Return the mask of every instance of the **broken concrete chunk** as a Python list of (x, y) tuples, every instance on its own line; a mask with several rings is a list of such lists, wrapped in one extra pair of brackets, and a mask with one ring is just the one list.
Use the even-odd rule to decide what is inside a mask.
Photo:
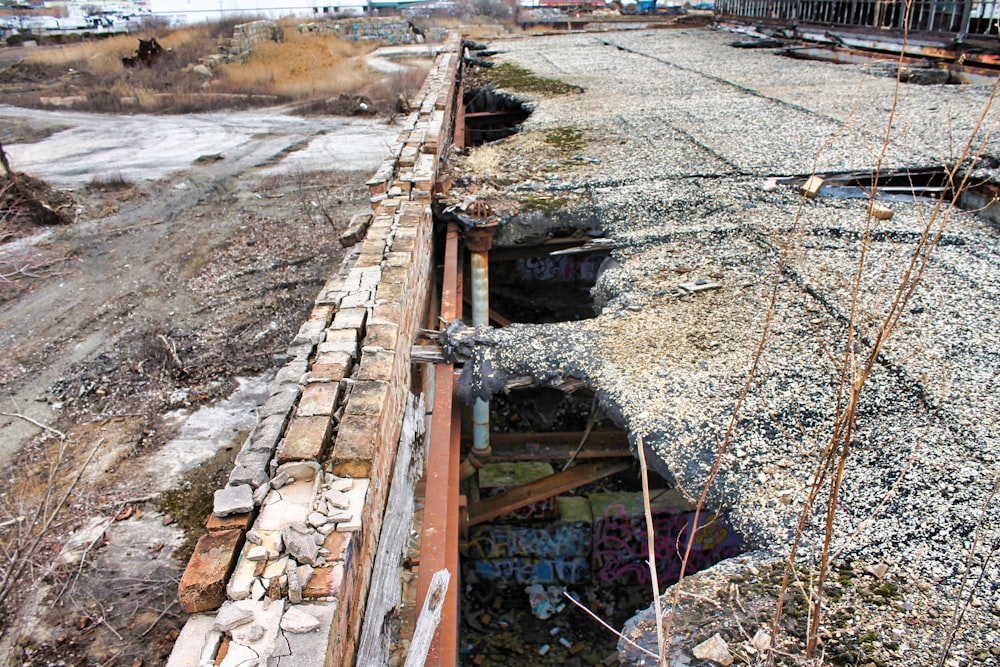
[(279, 489), (291, 482), (294, 481), (285, 471), (281, 470), (270, 480), (271, 487), (275, 489)]
[(251, 512), (254, 508), (253, 492), (249, 485), (244, 484), (236, 486), (228, 487), (215, 491), (213, 509), (215, 516), (222, 517), (231, 515)]
[(288, 607), (281, 620), (280, 625), (282, 631), (298, 634), (310, 632), (320, 627), (320, 621), (316, 618), (298, 607)]
[(733, 663), (734, 659), (728, 648), (727, 644), (717, 632), (709, 639), (694, 647), (692, 654), (696, 659), (709, 661), (717, 664), (723, 667), (727, 667)]
[(327, 516), (321, 512), (311, 512), (307, 517), (307, 521), (311, 526), (316, 527), (322, 526), (328, 522)]
[(324, 495), (327, 502), (334, 507), (340, 509), (347, 509), (350, 505), (350, 499), (348, 495), (340, 491), (331, 490), (327, 491)]
[(261, 579), (255, 579), (253, 583), (251, 588), (250, 599), (255, 601), (259, 601), (263, 599), (266, 593), (266, 589), (260, 580)]
[(247, 560), (256, 562), (268, 560), (269, 552), (267, 548), (260, 545), (249, 548), (245, 556)]
[(275, 473), (274, 478), (277, 478), (283, 474), (295, 480), (308, 481), (313, 480), (320, 471), (320, 465), (312, 461), (294, 461), (280, 465)]
[(260, 535), (255, 531), (251, 530), (246, 533), (246, 541), (254, 545), (262, 545), (263, 541)]
[(315, 570), (311, 565), (300, 565), (297, 569), (297, 573), (300, 584), (303, 589), (307, 586), (310, 579), (313, 575)]
[(294, 523), (284, 528), (283, 539), (286, 550), (290, 556), (300, 563), (305, 564), (315, 565), (318, 554), (318, 547), (313, 537), (313, 531), (300, 523)]
[(213, 628), (223, 632), (229, 632), (236, 628), (249, 622), (254, 619), (254, 614), (251, 610), (244, 609), (233, 604), (225, 604), (218, 610)]
[(294, 604), (302, 603), (302, 586), (298, 577), (298, 573), (296, 565), (294, 561), (290, 560), (286, 564), (286, 568), (285, 572), (288, 585), (288, 600)]
[(336, 478), (330, 482), (329, 487), (331, 491), (335, 491), (343, 493), (349, 491), (353, 488), (353, 480), (346, 478)]
[(769, 649), (771, 642), (771, 637), (769, 633), (762, 628), (759, 628), (750, 641), (750, 645), (759, 653), (764, 653)]

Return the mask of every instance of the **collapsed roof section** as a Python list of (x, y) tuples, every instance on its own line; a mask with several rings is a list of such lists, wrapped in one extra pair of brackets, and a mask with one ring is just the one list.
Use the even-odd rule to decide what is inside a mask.
[[(980, 157), (1000, 154), (998, 137), (988, 134), (997, 115), (990, 87), (924, 86), (899, 88), (863, 68), (780, 59), (765, 51), (735, 54), (725, 45), (729, 36), (711, 31), (652, 31), (602, 36), (570, 35), (503, 42), (503, 59), (548, 77), (562, 78), (586, 91), (574, 96), (540, 96), (523, 132), (494, 146), (476, 149), (463, 162), (476, 197), (506, 212), (504, 223), (516, 227), (525, 215), (520, 208), (541, 196), (559, 201), (560, 216), (574, 207), (595, 219), (616, 247), (594, 290), (600, 313), (588, 321), (469, 330), (457, 326), (448, 335), (469, 357), (462, 385), (467, 398), (502, 389), (506, 376), (532, 375), (540, 384), (575, 376), (587, 381), (660, 472), (695, 501), (708, 485), (707, 508), (730, 507), (730, 519), (756, 552), (694, 577), (665, 595), (681, 611), (679, 588), (713, 599), (752, 579), (760, 584), (742, 588), (747, 608), (685, 612), (672, 622), (671, 655), (691, 654), (694, 646), (718, 633), (733, 650), (748, 643), (758, 629), (775, 636), (775, 646), (802, 656), (808, 608), (776, 630), (769, 625), (783, 568), (806, 506), (798, 561), (808, 576), (824, 542), (828, 484), (809, 503), (818, 464), (842, 415), (850, 383), (873, 361), (858, 403), (833, 530), (834, 566), (843, 585), (837, 600), (824, 600), (827, 653), (933, 665), (952, 628), (946, 623), (928, 623), (913, 601), (948, 612), (971, 595), (986, 603), (966, 608), (954, 651), (977, 654), (996, 644), (997, 562), (989, 558), (1000, 524), (996, 497), (998, 429), (995, 405), (1000, 397), (997, 229), (974, 214), (926, 200), (888, 202), (884, 220), (869, 215), (870, 200), (804, 197), (799, 186), (773, 183), (765, 178), (888, 169), (978, 165), (977, 177), (996, 182), (996, 172)], [(890, 613), (875, 611), (871, 588), (848, 583), (862, 576), (866, 565), (892, 585)], [(568, 156), (544, 141), (546, 131), (573, 128), (585, 139)], [(635, 619), (628, 634), (640, 644), (656, 650), (651, 611)], [(477, 151), (492, 151), (502, 170), (477, 172)], [(622, 643), (622, 658), (638, 663), (643, 657)], [(532, 227), (542, 225), (546, 215), (535, 210)]]

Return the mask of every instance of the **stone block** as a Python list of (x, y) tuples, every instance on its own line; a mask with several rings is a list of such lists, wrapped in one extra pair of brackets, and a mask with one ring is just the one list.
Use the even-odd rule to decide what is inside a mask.
[(403, 296), (404, 286), (400, 283), (395, 283), (383, 282), (378, 287), (376, 291), (376, 301), (385, 301), (389, 303), (401, 303)]
[[(237, 464), (231, 472), (228, 479), (228, 483), (231, 487), (236, 486), (247, 486), (255, 488), (265, 483), (269, 479), (265, 462), (265, 467), (260, 467)], [(266, 458), (270, 461), (270, 455)]]
[(345, 414), (380, 415), (383, 411), (389, 394), (389, 383), (384, 381), (369, 380), (355, 382), (345, 410)]
[(249, 441), (249, 449), (256, 451), (265, 451), (273, 454), (274, 451), (284, 432), (289, 416), (286, 412), (282, 414), (269, 416), (259, 423)]
[(243, 484), (235, 486), (229, 486), (214, 492), (213, 512), (216, 516), (223, 517), (235, 514), (242, 514), (252, 512), (254, 508), (253, 491), (249, 485)]
[[(356, 345), (359, 339), (359, 332), (358, 328), (332, 328), (327, 330), (325, 337), (324, 343), (327, 344), (348, 346), (349, 345)], [(326, 348), (325, 344), (320, 350), (324, 352)]]
[(179, 598), (184, 611), (190, 614), (217, 609), (226, 600), (226, 581), (234, 566), (242, 544), (244, 534), (242, 530), (231, 530), (209, 533), (202, 536), (197, 543), (179, 584)]
[(329, 328), (332, 330), (351, 329), (360, 331), (364, 328), (367, 316), (367, 309), (363, 308), (353, 308), (349, 309), (344, 309), (339, 311), (334, 318)]
[[(273, 393), (267, 400), (260, 410), (260, 414), (266, 418), (275, 415), (286, 414), (290, 413), (299, 395), (299, 387), (295, 384), (283, 384), (279, 390)], [(293, 362), (294, 365), (299, 366), (298, 362)]]
[(339, 426), (338, 433), (329, 459), (332, 473), (339, 476), (358, 477), (367, 477), (371, 470), (371, 464), (379, 434), (379, 419), (378, 415), (356, 414), (345, 414)]
[(329, 443), (332, 426), (330, 417), (297, 417), (292, 420), (284, 439), (278, 447), (277, 460), (279, 464), (291, 461), (304, 460), (319, 460)]
[(382, 381), (391, 382), (393, 373), (395, 360), (395, 352), (391, 350), (386, 350), (369, 348), (363, 352), (357, 378), (360, 381)]
[(336, 382), (308, 383), (302, 393), (297, 412), (297, 417), (310, 416), (319, 416), (328, 417), (333, 414), (339, 395), (340, 384)]
[(307, 361), (297, 359), (287, 364), (276, 374), (274, 382), (279, 385), (284, 384), (300, 384), (307, 370)]
[(325, 305), (318, 305), (314, 306), (310, 313), (309, 318), (310, 321), (321, 321), (328, 324), (336, 309), (331, 305), (327, 304)]
[(402, 320), (402, 310), (399, 303), (383, 303), (375, 306), (369, 319), (369, 324), (393, 324), (398, 326)]

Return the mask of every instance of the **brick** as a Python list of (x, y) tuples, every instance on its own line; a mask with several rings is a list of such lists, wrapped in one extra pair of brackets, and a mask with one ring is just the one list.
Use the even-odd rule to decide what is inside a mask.
[(317, 568), (302, 591), (303, 597), (313, 599), (340, 596), (344, 577), (344, 564), (339, 562), (327, 567)]
[(286, 384), (281, 386), (281, 389), (272, 394), (265, 403), (260, 410), (260, 414), (266, 417), (283, 414), (288, 414), (291, 410), (299, 396), (299, 389), (297, 385)]
[(376, 300), (384, 300), (390, 303), (397, 303), (401, 302), (403, 295), (403, 286), (401, 283), (383, 282), (378, 286), (376, 293)]
[(338, 382), (350, 373), (353, 362), (352, 356), (346, 352), (326, 352), (318, 355), (308, 377), (308, 382)]
[(389, 391), (389, 383), (384, 381), (359, 381), (354, 384), (345, 412), (346, 414), (379, 415), (384, 411)]
[(334, 313), (335, 309), (332, 305), (327, 304), (327, 305), (315, 305), (309, 315), (309, 320), (318, 321), (329, 322)]
[(351, 534), (333, 531), (327, 536), (324, 542), (323, 547), (330, 553), (326, 558), (327, 562), (344, 560), (352, 539)]
[(179, 598), (184, 611), (189, 614), (217, 609), (226, 599), (225, 582), (235, 565), (238, 554), (243, 542), (244, 532), (238, 529), (208, 533), (201, 537), (197, 543), (179, 584)]
[(224, 517), (216, 517), (213, 512), (208, 518), (205, 523), (206, 529), (210, 532), (217, 532), (233, 530), (246, 530), (249, 526), (253, 517), (252, 513), (237, 514)]
[(379, 380), (388, 382), (392, 380), (395, 358), (395, 352), (391, 350), (376, 350), (369, 348), (367, 351), (363, 352), (357, 378), (358, 380), (367, 381), (375, 381)]
[(387, 303), (376, 305), (373, 309), (372, 314), (369, 320), (369, 324), (388, 324), (399, 325), (402, 320), (402, 312), (400, 303)]
[(384, 323), (370, 324), (366, 329), (366, 335), (364, 341), (364, 346), (380, 347), (389, 350), (396, 350), (399, 334), (399, 328), (396, 324)]
[(330, 325), (329, 329), (333, 330), (354, 329), (360, 332), (364, 328), (367, 316), (367, 309), (363, 308), (349, 308), (338, 312)]
[(355, 264), (356, 267), (361, 268), (369, 268), (378, 267), (382, 262), (384, 254), (384, 249), (377, 252), (368, 252), (360, 254)]
[(320, 459), (329, 442), (332, 427), (331, 420), (327, 417), (297, 417), (291, 421), (284, 441), (278, 446), (277, 459), (279, 464), (291, 461), (302, 460), (316, 460)]
[(337, 436), (329, 458), (333, 474), (340, 476), (355, 477), (366, 477), (370, 475), (372, 459), (378, 439), (379, 429), (379, 419), (378, 415), (346, 414), (340, 423)]
[(325, 342), (318, 345), (317, 350), (320, 357), (327, 354), (345, 354), (354, 360), (358, 355), (358, 347), (357, 342), (340, 341), (338, 342)]
[(333, 414), (339, 394), (339, 383), (331, 382), (308, 384), (303, 390), (296, 416), (323, 416), (328, 417)]

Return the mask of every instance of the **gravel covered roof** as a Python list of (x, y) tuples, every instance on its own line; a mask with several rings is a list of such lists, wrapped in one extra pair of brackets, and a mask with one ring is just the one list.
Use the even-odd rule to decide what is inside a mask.
[[(765, 178), (872, 169), (878, 164), (896, 94), (896, 82), (857, 66), (798, 61), (765, 50), (739, 51), (726, 45), (736, 37), (721, 31), (693, 29), (550, 36), (492, 42), (499, 59), (584, 88), (581, 94), (533, 97), (536, 109), (521, 133), (494, 146), (506, 179), (477, 177), (472, 158), (458, 163), (481, 188), (475, 195), (499, 202), (563, 193), (565, 207), (615, 240), (617, 266), (604, 273), (594, 291), (601, 313), (592, 320), (552, 325), (516, 325), (483, 333), (477, 353), (503, 374), (582, 377), (597, 391), (609, 412), (649, 447), (655, 467), (694, 500), (700, 495), (732, 419), (733, 431), (709, 494), (710, 508), (728, 508), (731, 521), (748, 541), (749, 555), (693, 577), (689, 585), (708, 597), (740, 584), (746, 608), (729, 624), (729, 609), (684, 610), (674, 625), (674, 653), (689, 657), (691, 648), (718, 631), (739, 659), (757, 629), (770, 627), (768, 569), (787, 555), (823, 449), (830, 439), (845, 353), (853, 349), (855, 365), (867, 358), (929, 220), (945, 220), (945, 230), (862, 392), (833, 539), (839, 593), (825, 603), (826, 656), (854, 656), (850, 664), (938, 664), (957, 602), (967, 601), (947, 664), (1000, 664), (1000, 553), (1000, 516), (997, 407), (1000, 394), (1000, 265), (998, 228), (972, 212), (935, 213), (934, 202), (887, 202), (895, 217), (874, 223), (867, 246), (862, 243), (868, 200), (801, 197), (799, 186), (763, 187)], [(939, 167), (958, 160), (992, 91), (985, 86), (901, 86), (882, 166), (893, 169)], [(814, 567), (824, 535), (824, 490), (803, 535), (800, 564)], [(572, 127), (585, 139), (572, 157), (537, 149), (547, 130)], [(789, 625), (777, 642), (793, 665), (801, 654), (801, 638)], [(647, 611), (628, 630), (643, 645), (656, 644)], [(701, 279), (719, 284), (719, 288), (678, 296), (677, 285)], [(983, 154), (1000, 157), (1000, 134), (986, 140)], [(853, 288), (863, 247), (866, 257), (856, 300)], [(887, 581), (894, 586), (888, 597), (871, 592)], [(529, 218), (512, 214), (506, 221), (513, 229)], [(767, 332), (752, 379), (750, 373), (768, 321)], [(623, 657), (640, 663), (642, 658), (623, 646)], [(989, 160), (976, 177), (993, 177)], [(848, 333), (853, 304), (855, 334)]]

